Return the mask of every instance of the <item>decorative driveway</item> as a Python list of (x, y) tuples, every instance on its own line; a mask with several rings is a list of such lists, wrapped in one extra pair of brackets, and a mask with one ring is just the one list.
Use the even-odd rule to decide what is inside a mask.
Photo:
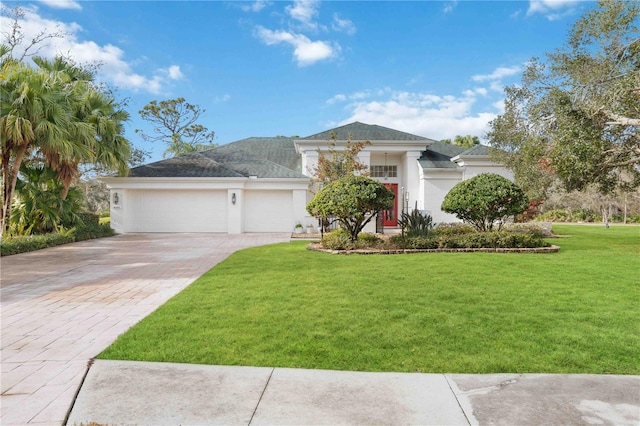
[(289, 241), (290, 234), (125, 234), (110, 238), (86, 241), (13, 256), (4, 257), (0, 260), (1, 356), (1, 425), (39, 424), (56, 425), (62, 424), (85, 374), (87, 362), (111, 344), (117, 337), (183, 289), (208, 270), (237, 250), (253, 246)]

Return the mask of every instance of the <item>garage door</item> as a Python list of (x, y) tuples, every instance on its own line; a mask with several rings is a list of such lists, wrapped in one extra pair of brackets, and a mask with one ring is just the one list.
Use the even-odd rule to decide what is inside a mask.
[(293, 208), (292, 191), (245, 191), (245, 219), (244, 226), (245, 232), (291, 232), (293, 227)]
[(227, 232), (227, 191), (181, 190), (130, 190), (128, 194), (129, 211), (132, 216), (128, 222), (131, 229), (127, 229), (126, 232)]

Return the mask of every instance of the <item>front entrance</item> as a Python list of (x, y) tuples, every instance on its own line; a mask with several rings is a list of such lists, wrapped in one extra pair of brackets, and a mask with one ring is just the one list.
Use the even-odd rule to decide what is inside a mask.
[(398, 199), (397, 194), (398, 196), (398, 184), (385, 184), (383, 185), (394, 193), (394, 198), (392, 206), (388, 209), (384, 211), (383, 216), (383, 227), (397, 227), (397, 223)]

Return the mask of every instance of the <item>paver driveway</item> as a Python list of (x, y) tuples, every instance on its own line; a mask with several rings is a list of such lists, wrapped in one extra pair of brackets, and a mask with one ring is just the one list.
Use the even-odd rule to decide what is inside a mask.
[(211, 234), (126, 234), (110, 238), (88, 241), (2, 258), (0, 291), (2, 368), (1, 375), (1, 421), (2, 426), (22, 424), (45, 424), (58, 425), (62, 423), (83, 377), (87, 362), (108, 346), (120, 335), (230, 254), (239, 249), (289, 240), (288, 234), (249, 234), (233, 235)]

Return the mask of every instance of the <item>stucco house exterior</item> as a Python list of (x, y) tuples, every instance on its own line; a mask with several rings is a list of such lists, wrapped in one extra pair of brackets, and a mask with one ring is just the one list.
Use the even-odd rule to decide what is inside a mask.
[[(428, 211), (436, 223), (457, 221), (455, 217), (441, 211), (440, 206), (445, 196), (454, 185), (481, 173), (492, 172), (513, 179), (512, 174), (501, 165), (490, 161), (487, 146), (479, 145), (467, 149), (385, 127), (355, 122), (350, 124), (302, 138), (290, 137), (252, 137), (204, 151), (180, 156), (132, 168), (127, 177), (102, 177), (110, 190), (111, 202), (111, 226), (117, 233), (148, 232), (208, 232), (227, 233), (264, 232), (291, 232), (297, 223), (317, 225), (317, 221), (306, 213), (306, 205), (313, 195), (311, 176), (318, 162), (319, 152), (328, 153), (332, 133), (335, 137), (336, 149), (342, 148), (350, 137), (352, 141), (368, 141), (372, 143), (359, 153), (359, 160), (369, 166), (371, 177), (383, 183), (396, 194), (396, 201), (392, 209), (382, 213), (377, 228), (395, 228), (400, 211), (415, 208)], [(369, 231), (375, 231), (377, 224), (371, 224)]]

